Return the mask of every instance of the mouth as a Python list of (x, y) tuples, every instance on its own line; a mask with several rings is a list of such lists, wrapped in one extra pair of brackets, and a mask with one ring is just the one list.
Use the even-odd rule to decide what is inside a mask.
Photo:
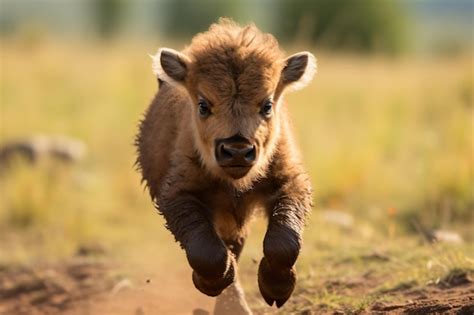
[(234, 179), (239, 179), (243, 177), (249, 172), (252, 167), (252, 165), (246, 165), (248, 166), (242, 165), (229, 165), (227, 166), (221, 166), (225, 173), (229, 176)]

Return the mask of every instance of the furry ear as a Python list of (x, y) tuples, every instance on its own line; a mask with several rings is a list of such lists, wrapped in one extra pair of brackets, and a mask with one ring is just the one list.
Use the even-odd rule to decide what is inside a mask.
[(287, 87), (291, 90), (298, 90), (308, 85), (313, 78), (317, 70), (316, 59), (312, 53), (308, 52), (301, 52), (288, 57), (286, 60), (284, 69), (282, 70), (280, 82), (283, 87)]
[(179, 83), (183, 83), (186, 79), (188, 68), (190, 63), (190, 59), (185, 55), (179, 52), (172, 49), (166, 48), (161, 48), (155, 56), (151, 56), (153, 60), (152, 67), (153, 71), (157, 78), (163, 81), (167, 82), (171, 84)]

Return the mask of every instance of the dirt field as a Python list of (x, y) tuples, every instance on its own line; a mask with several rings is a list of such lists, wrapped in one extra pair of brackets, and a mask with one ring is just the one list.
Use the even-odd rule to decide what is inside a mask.
[[(9, 268), (3, 267), (0, 271), (0, 314), (36, 315), (51, 314), (84, 315), (89, 314), (133, 314), (137, 315), (152, 314), (194, 314), (204, 314), (212, 309), (213, 299), (202, 295), (190, 285), (186, 273), (178, 277), (164, 273), (159, 276), (131, 279), (117, 277), (117, 267), (101, 262), (75, 259), (61, 266), (39, 266), (35, 268)], [(320, 286), (310, 287), (298, 287), (287, 307), (283, 308), (282, 312), (289, 311), (298, 314), (346, 314), (350, 313), (371, 314), (474, 314), (474, 292), (473, 273), (454, 272), (436, 284), (419, 287), (412, 283), (405, 283), (389, 290), (375, 291), (381, 281), (369, 273), (352, 278), (323, 281)], [(346, 297), (367, 295), (372, 297), (371, 301), (357, 310), (338, 308), (322, 303), (312, 303), (305, 299), (316, 290), (326, 290)], [(268, 307), (253, 306), (254, 314), (274, 314), (275, 310)], [(258, 296), (250, 296), (251, 301), (258, 299)]]

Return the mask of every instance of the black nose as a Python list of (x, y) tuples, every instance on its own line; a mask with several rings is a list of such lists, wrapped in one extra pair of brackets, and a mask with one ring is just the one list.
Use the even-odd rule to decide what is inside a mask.
[(252, 166), (255, 161), (256, 157), (256, 147), (244, 138), (240, 137), (236, 140), (234, 136), (230, 138), (224, 139), (216, 141), (216, 151), (215, 153), (217, 162), (222, 166), (245, 167)]

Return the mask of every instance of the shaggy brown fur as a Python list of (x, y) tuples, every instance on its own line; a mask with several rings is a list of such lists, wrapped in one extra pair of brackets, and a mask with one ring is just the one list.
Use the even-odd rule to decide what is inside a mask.
[[(246, 226), (256, 209), (263, 209), (269, 219), (268, 228), (263, 244), (263, 256), (259, 269), (258, 282), (263, 298), (270, 305), (282, 306), (290, 296), (294, 288), (296, 277), (294, 266), (301, 247), (301, 238), (305, 217), (311, 208), (311, 188), (309, 179), (303, 169), (290, 131), (286, 105), (282, 100), (283, 92), (303, 87), (311, 80), (315, 70), (315, 60), (312, 54), (304, 52), (285, 58), (273, 36), (262, 33), (253, 25), (241, 27), (226, 19), (221, 19), (218, 24), (213, 24), (207, 32), (196, 35), (189, 46), (182, 52), (162, 48), (154, 58), (153, 68), (160, 82), (160, 89), (146, 113), (137, 137), (138, 157), (137, 161), (152, 198), (161, 214), (165, 217), (168, 227), (185, 251), (190, 265), (193, 269), (193, 281), (198, 290), (210, 296), (217, 296), (235, 280), (237, 261), (247, 235)], [(230, 158), (230, 166), (220, 160)]]

